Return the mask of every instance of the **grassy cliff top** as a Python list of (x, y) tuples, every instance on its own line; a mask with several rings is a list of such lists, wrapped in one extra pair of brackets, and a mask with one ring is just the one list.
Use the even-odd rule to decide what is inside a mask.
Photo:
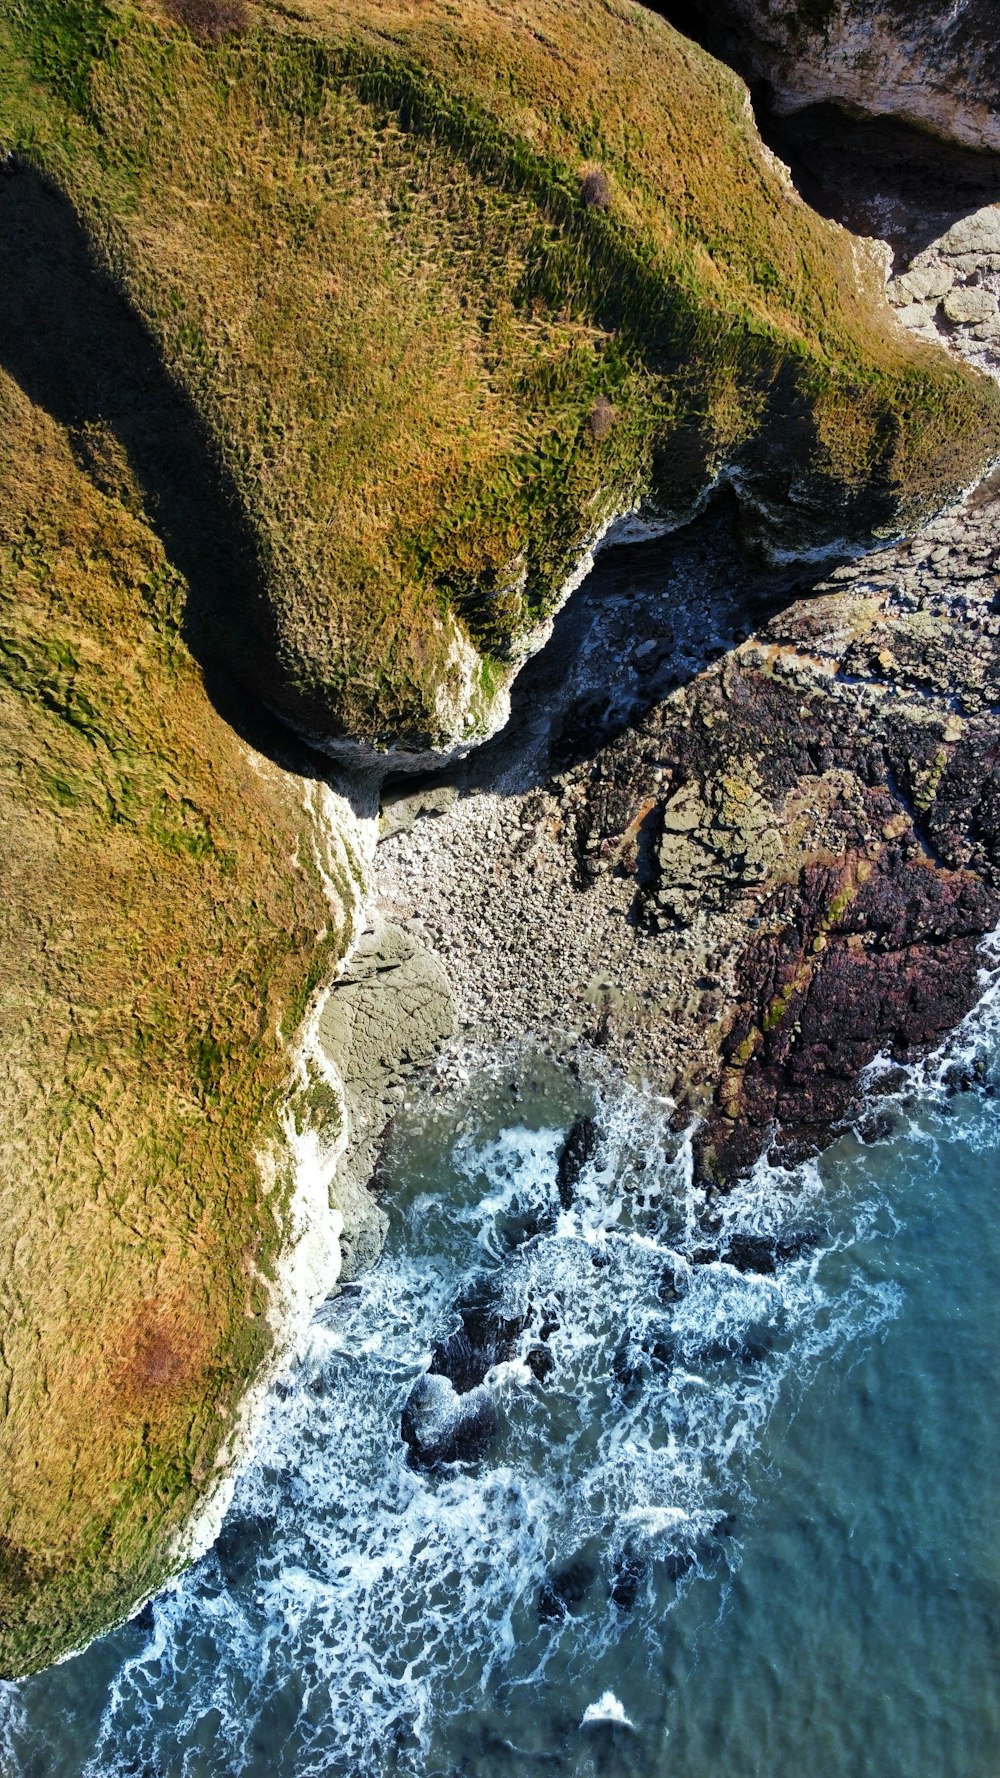
[(643, 494), (678, 514), (727, 466), (770, 540), (795, 547), (897, 527), (944, 500), (995, 452), (1000, 402), (996, 389), (904, 335), (890, 316), (873, 263), (845, 233), (807, 210), (757, 136), (741, 82), (659, 19), (625, 0), (387, 0), (311, 0), (243, 8), (229, 0), (1, 0), (0, 130), (65, 192), (200, 418), (249, 532), (254, 573), (215, 617), (216, 644), (271, 703), (310, 727), (383, 745), (435, 745), (483, 726), (509, 658), (551, 608), (585, 541), (609, 515)]
[[(169, 1572), (169, 1546), (210, 1484), (245, 1389), (269, 1354), (268, 1285), (280, 1250), (290, 1182), (282, 1173), (267, 1194), (254, 1155), (272, 1142), (289, 1075), (288, 1051), (312, 988), (341, 948), (355, 885), (341, 875), (342, 911), (330, 906), (321, 873), (325, 842), (305, 807), (313, 787), (254, 751), (216, 709), (180, 632), (190, 592), (151, 524), (148, 498), (109, 431), (62, 425), (0, 370), (0, 704), (5, 742), (0, 770), (0, 958), (0, 1674), (42, 1665), (110, 1623)], [(0, 185), (0, 291), (8, 343), (24, 340), (46, 300), (17, 253), (38, 223), (38, 197), (15, 181)], [(53, 383), (72, 387), (75, 367), (65, 357), (52, 366)]]

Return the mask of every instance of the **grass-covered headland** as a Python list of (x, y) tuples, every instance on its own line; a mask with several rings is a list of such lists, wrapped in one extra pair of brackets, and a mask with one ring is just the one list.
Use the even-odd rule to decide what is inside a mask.
[(616, 0), (296, 0), (280, 6), (216, 0), (0, 0), (0, 332), (0, 830), (5, 882), (0, 914), (0, 1673), (22, 1672), (65, 1652), (122, 1614), (168, 1572), (174, 1540), (210, 1484), (245, 1391), (273, 1348), (265, 1310), (283, 1239), (287, 1168), (266, 1191), (257, 1157), (275, 1142), (293, 1042), (312, 993), (344, 946), (357, 873), (312, 819), (318, 796), (264, 711), (373, 745), (439, 746), (483, 728), (515, 657), (604, 519), (642, 497), (679, 516), (727, 466), (764, 536), (793, 547), (896, 528), (942, 502), (997, 451), (998, 390), (905, 336), (888, 316), (872, 261), (800, 202), (757, 138), (739, 81), (647, 11)]
[(262, 592), (228, 618), (254, 682), (270, 701), (314, 728), (377, 743), (438, 744), (482, 726), (511, 649), (546, 614), (585, 542), (607, 515), (641, 494), (678, 513), (728, 464), (771, 538), (794, 546), (898, 526), (968, 480), (996, 444), (997, 391), (904, 336), (889, 318), (877, 272), (843, 232), (808, 211), (760, 143), (739, 79), (631, 0), (298, 0), (282, 7), (203, 0), (3, 0), (1, 127), (8, 142), (64, 190), (202, 421), (252, 534)]
[[(0, 1671), (9, 1674), (46, 1662), (111, 1622), (167, 1574), (169, 1546), (210, 1485), (244, 1392), (270, 1354), (269, 1288), (281, 1250), (292, 1179), (275, 1138), (289, 1075), (288, 1051), (314, 985), (333, 969), (355, 892), (346, 858), (338, 870), (344, 915), (330, 905), (320, 871), (338, 867), (304, 804), (314, 788), (253, 752), (214, 708), (179, 631), (186, 587), (135, 502), (98, 488), (77, 461), (77, 442), (0, 373), (0, 698), (5, 741), (0, 776), (0, 955)], [(267, 1192), (255, 1156), (272, 1146), (280, 1162)]]

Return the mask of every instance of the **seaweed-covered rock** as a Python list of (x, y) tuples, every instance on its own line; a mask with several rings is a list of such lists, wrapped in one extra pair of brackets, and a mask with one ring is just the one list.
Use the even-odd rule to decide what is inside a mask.
[(472, 1464), (487, 1456), (497, 1431), (498, 1419), (496, 1407), (488, 1389), (478, 1386), (462, 1394), (457, 1393), (446, 1376), (426, 1372), (414, 1385), (405, 1403), (401, 1419), (401, 1433), (411, 1467), (429, 1472), (448, 1464)]
[(596, 1157), (600, 1149), (601, 1137), (597, 1123), (592, 1117), (584, 1115), (575, 1121), (568, 1132), (559, 1152), (557, 1164), (557, 1189), (562, 1209), (571, 1209), (575, 1197), (577, 1184), (584, 1170)]
[(797, 886), (778, 891), (773, 905), (764, 909), (765, 932), (749, 945), (738, 966), (738, 991), (744, 994), (722, 1048), (724, 1067), (714, 1112), (702, 1137), (702, 1155), (713, 1168), (729, 1172), (753, 1159), (770, 1136), (789, 1158), (815, 1149), (851, 1104), (862, 1069), (883, 1051), (905, 1062), (957, 1024), (976, 996), (980, 973), (979, 940), (1000, 918), (1000, 899), (970, 873), (942, 871), (927, 859), (907, 860), (891, 844), (870, 857), (805, 868)]

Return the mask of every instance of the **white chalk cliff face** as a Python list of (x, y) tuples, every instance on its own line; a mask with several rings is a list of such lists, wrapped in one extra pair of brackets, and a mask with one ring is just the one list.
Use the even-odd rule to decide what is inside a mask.
[(890, 279), (887, 291), (901, 321), (933, 343), (942, 343), (989, 374), (1000, 378), (1000, 205), (992, 205), (959, 220), (947, 232), (920, 252), (900, 275)]
[(712, 27), (736, 33), (733, 49), (747, 78), (769, 83), (777, 109), (789, 111), (826, 100), (870, 115), (899, 117), (967, 146), (1000, 149), (1000, 14), (996, 0), (722, 0)]

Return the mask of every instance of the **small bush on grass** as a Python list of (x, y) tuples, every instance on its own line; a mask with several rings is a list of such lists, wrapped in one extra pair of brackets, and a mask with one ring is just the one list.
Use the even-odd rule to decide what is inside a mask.
[(165, 0), (167, 11), (200, 40), (214, 43), (245, 31), (249, 25), (249, 15), (245, 0)]
[(615, 418), (615, 408), (606, 395), (600, 395), (595, 400), (588, 416), (587, 425), (591, 438), (598, 443), (607, 438), (612, 429)]
[(581, 183), (581, 195), (585, 204), (588, 208), (606, 211), (611, 207), (611, 187), (607, 176), (599, 169), (592, 169), (583, 176)]

